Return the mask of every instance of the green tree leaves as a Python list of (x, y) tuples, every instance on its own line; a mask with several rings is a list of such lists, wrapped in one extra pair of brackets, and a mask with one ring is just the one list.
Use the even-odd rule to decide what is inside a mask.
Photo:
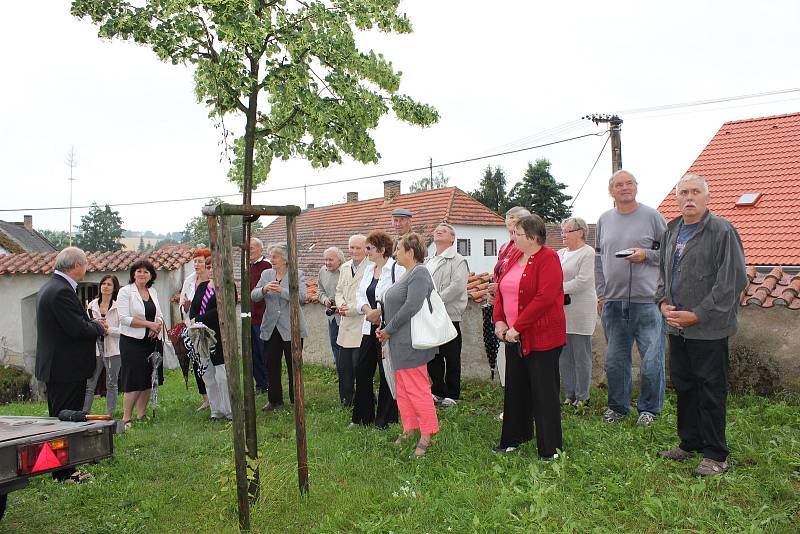
[(535, 160), (535, 164), (528, 163), (523, 179), (514, 186), (509, 194), (509, 205), (520, 205), (543, 218), (545, 222), (552, 223), (560, 222), (571, 214), (571, 210), (565, 203), (573, 197), (561, 192), (567, 185), (556, 181), (550, 173), (551, 163), (545, 158)]
[(494, 170), (490, 165), (484, 171), (484, 175), (479, 185), (478, 189), (470, 193), (471, 196), (487, 207), (500, 215), (504, 215), (506, 210), (510, 207), (506, 190), (506, 185), (507, 181), (504, 170), (498, 165)]
[(343, 153), (362, 163), (374, 163), (381, 157), (370, 134), (382, 116), (391, 111), (402, 121), (426, 127), (439, 119), (436, 109), (399, 92), (401, 75), (381, 53), (358, 50), (355, 31), (376, 29), (382, 32), (409, 33), (412, 25), (406, 16), (398, 12), (399, 0), (336, 0), (330, 6), (321, 0), (290, 2), (283, 0), (149, 0), (135, 4), (121, 0), (73, 0), (71, 11), (75, 17), (87, 18), (99, 26), (99, 37), (128, 39), (150, 47), (163, 62), (194, 64), (195, 97), (209, 107), (209, 116), (220, 117), (237, 112), (246, 116), (245, 134), (234, 142), (234, 156), (228, 178), (244, 190), (267, 180), (273, 160), (301, 157), (317, 168), (340, 162)]
[(122, 221), (118, 211), (112, 210), (107, 203), (103, 209), (94, 202), (86, 215), (82, 216), (80, 224), (76, 226), (77, 232), (74, 239), (74, 244), (87, 252), (106, 252), (122, 250), (123, 246), (120, 240), (123, 234)]

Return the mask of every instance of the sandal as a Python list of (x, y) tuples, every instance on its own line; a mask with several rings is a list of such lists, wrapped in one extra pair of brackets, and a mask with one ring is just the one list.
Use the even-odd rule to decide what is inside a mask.
[(92, 479), (94, 477), (89, 473), (84, 473), (77, 470), (71, 474), (65, 481), (66, 483), (75, 484), (85, 482)]
[[(420, 441), (417, 443), (416, 448), (414, 452), (411, 457), (413, 459), (417, 459), (422, 458), (426, 454), (428, 449), (432, 446), (432, 443), (425, 444)], [(423, 451), (420, 453), (416, 452), (418, 451)]]
[(130, 420), (122, 420), (124, 430), (127, 431), (131, 429), (132, 425), (132, 421)]
[(414, 431), (410, 431), (408, 432), (404, 432), (398, 436), (398, 437), (394, 442), (395, 445), (402, 445), (403, 443), (414, 435)]

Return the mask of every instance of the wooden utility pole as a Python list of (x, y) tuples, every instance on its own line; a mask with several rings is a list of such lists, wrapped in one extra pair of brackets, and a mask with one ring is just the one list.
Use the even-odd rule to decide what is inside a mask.
[[(204, 207), (203, 212), (207, 215), (210, 243), (212, 255), (214, 283), (218, 292), (217, 304), (220, 318), (221, 342), (223, 347), (233, 420), (234, 455), (237, 484), (237, 493), (239, 520), (240, 531), (250, 531), (250, 521), (247, 470), (247, 462), (245, 456), (245, 448), (244, 417), (241, 391), (240, 360), (237, 339), (236, 301), (232, 262), (232, 242), (229, 217), (221, 216), (218, 230), (217, 217), (206, 212)], [(212, 366), (206, 372), (215, 372)]]
[(306, 494), (309, 488), (308, 479), (308, 465), (306, 432), (305, 427), (304, 390), (302, 360), (302, 341), (300, 327), (299, 280), (296, 235), (296, 222), (294, 217), (287, 217), (286, 221), (287, 235), (287, 245), (289, 257), (289, 290), (291, 333), (291, 346), (293, 369), (294, 405), (295, 414), (298, 481), (301, 493)]
[(609, 124), (609, 132), (611, 144), (612, 166), (612, 174), (622, 169), (621, 129), (623, 120), (617, 115), (593, 114), (582, 118), (590, 120), (596, 124), (605, 123)]

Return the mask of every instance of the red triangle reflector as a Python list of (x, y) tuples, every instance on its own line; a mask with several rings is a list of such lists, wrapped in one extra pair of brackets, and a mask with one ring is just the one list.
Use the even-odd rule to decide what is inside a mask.
[(55, 468), (61, 467), (61, 463), (53, 452), (48, 443), (44, 443), (33, 467), (31, 472), (37, 472)]

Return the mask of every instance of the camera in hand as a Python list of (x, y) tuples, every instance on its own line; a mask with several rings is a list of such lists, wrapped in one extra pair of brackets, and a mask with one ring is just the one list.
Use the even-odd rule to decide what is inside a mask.
[(337, 313), (338, 309), (335, 304), (335, 300), (331, 300), (331, 304), (330, 307), (325, 310), (326, 317), (327, 316), (332, 316)]

